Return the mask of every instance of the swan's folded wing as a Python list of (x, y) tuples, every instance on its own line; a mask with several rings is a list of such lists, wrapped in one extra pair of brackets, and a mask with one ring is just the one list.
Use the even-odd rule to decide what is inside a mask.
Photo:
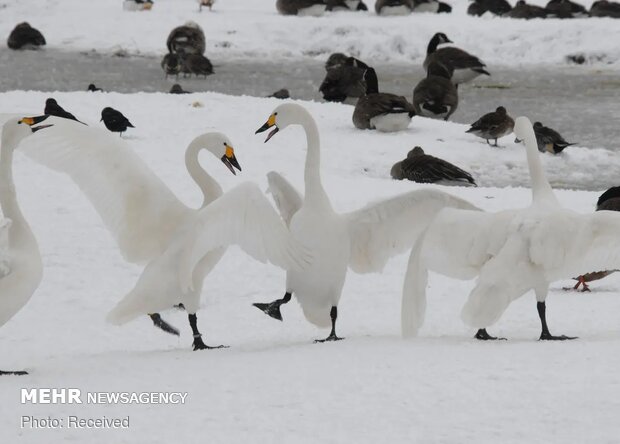
[(192, 287), (192, 274), (197, 263), (210, 251), (218, 247), (236, 244), (248, 254), (262, 262), (270, 262), (285, 269), (302, 268), (309, 263), (310, 259), (303, 247), (293, 239), (284, 223), (261, 191), (255, 184), (245, 183), (231, 190), (199, 211), (197, 217), (185, 227), (181, 240), (181, 252), (179, 264), (179, 276), (181, 288), (186, 289)]
[(178, 200), (170, 190), (132, 150), (122, 139), (108, 132), (65, 119), (50, 117), (44, 122), (54, 125), (36, 133), (22, 142), (20, 149), (32, 159), (52, 169), (69, 175), (91, 202), (116, 240), (125, 259), (132, 262), (142, 262), (162, 252), (174, 231), (190, 210)]
[(416, 239), (431, 222), (439, 210), (448, 207), (475, 210), (479, 210), (475, 206), (464, 200), (440, 191), (427, 189), (409, 192), (368, 206), (357, 211), (345, 215), (348, 221), (351, 246), (350, 268), (359, 273), (378, 272), (382, 270), (389, 258), (403, 252), (412, 247)]
[(600, 211), (590, 214), (581, 214), (567, 211), (558, 214), (544, 223), (536, 233), (530, 244), (530, 256), (533, 262), (543, 265), (550, 280), (573, 277), (588, 272), (616, 269), (620, 269), (620, 213), (613, 211)]
[(290, 221), (295, 213), (302, 207), (303, 199), (299, 193), (283, 176), (276, 172), (272, 171), (267, 174), (269, 188), (268, 189), (272, 195), (278, 209), (282, 218), (285, 222), (287, 226), (290, 225)]

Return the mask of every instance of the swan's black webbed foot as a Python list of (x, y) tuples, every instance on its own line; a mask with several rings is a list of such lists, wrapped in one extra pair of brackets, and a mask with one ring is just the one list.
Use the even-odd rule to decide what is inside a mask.
[(174, 335), (179, 336), (180, 334), (179, 330), (166, 322), (161, 317), (159, 313), (148, 314), (152, 320), (154, 325), (164, 331), (170, 334)]
[(291, 298), (291, 293), (286, 292), (283, 298), (274, 301), (270, 303), (254, 303), (253, 305), (268, 315), (273, 318), (281, 321), (283, 320), (280, 309), (280, 306), (289, 302)]
[(338, 337), (333, 331), (327, 338), (323, 339), (318, 339), (314, 340), (314, 343), (321, 343), (328, 342), (337, 341), (345, 339), (346, 338), (340, 337)]
[(0, 375), (8, 375), (19, 376), (28, 375), (28, 372), (26, 371), (4, 371), (0, 370)]
[(344, 339), (345, 338), (338, 337), (336, 334), (335, 328), (337, 319), (337, 308), (336, 306), (332, 306), (330, 313), (330, 315), (332, 326), (330, 334), (327, 338), (318, 340), (315, 340), (314, 343), (320, 343), (336, 341)]
[(474, 337), (475, 339), (487, 341), (490, 340), (507, 340), (506, 338), (498, 337), (491, 336), (486, 330), (485, 328), (478, 330)]
[(577, 337), (573, 337), (564, 335), (556, 336), (553, 335), (548, 332), (542, 332), (540, 337), (539, 340), (552, 340), (556, 341), (573, 340), (579, 338)]
[(204, 343), (200, 335), (199, 337), (194, 337), (193, 346), (193, 351), (202, 350), (220, 349), (225, 348), (230, 348), (227, 346), (223, 345), (213, 346), (209, 346)]

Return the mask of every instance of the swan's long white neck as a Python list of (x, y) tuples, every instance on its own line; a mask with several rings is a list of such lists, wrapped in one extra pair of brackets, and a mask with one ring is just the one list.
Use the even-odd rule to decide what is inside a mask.
[(532, 195), (532, 203), (534, 206), (539, 205), (544, 205), (548, 207), (550, 205), (560, 206), (558, 201), (546, 177), (539, 155), (535, 134), (530, 124), (527, 129), (524, 140), (526, 148), (526, 152), (531, 181)]
[(304, 174), (305, 187), (304, 200), (304, 205), (317, 206), (328, 206), (331, 210), (331, 205), (328, 197), (322, 185), (320, 173), (320, 140), (318, 128), (316, 123), (310, 114), (305, 109), (300, 109), (298, 122), (304, 129), (307, 141), (307, 149)]
[(200, 164), (198, 157), (201, 150), (205, 148), (204, 138), (203, 135), (195, 138), (188, 146), (185, 153), (185, 163), (189, 174), (201, 190), (203, 194), (203, 201), (201, 208), (207, 205), (222, 195), (223, 191), (221, 187), (215, 179), (207, 173), (205, 169)]
[(38, 248), (35, 237), (22, 213), (17, 201), (13, 178), (12, 168), (14, 147), (7, 143), (3, 143), (0, 152), (0, 203), (4, 217), (11, 219), (12, 224), (9, 230), (9, 239), (11, 249), (20, 248), (18, 249), (31, 248)]

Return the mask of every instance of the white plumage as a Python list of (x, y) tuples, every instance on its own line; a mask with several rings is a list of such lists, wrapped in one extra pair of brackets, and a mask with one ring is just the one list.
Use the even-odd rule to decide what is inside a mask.
[(579, 214), (560, 206), (545, 176), (540, 160), (535, 137), (530, 121), (524, 117), (519, 117), (514, 129), (518, 138), (524, 140), (532, 185), (532, 204), (525, 209), (504, 211), (497, 213), (472, 212), (452, 209), (442, 210), (426, 232), (418, 241), (411, 254), (403, 291), (402, 326), (404, 336), (414, 336), (423, 323), (426, 301), (426, 284), (428, 269), (458, 279), (479, 278), (462, 311), (462, 319), (469, 326), (483, 330), (497, 321), (511, 302), (531, 289), (535, 290), (542, 327), (541, 339), (570, 339), (565, 336), (552, 336), (546, 324), (546, 300), (549, 284), (555, 280), (578, 275), (582, 269), (612, 269), (620, 266), (620, 215), (615, 212), (599, 212), (592, 214)]
[[(274, 172), (268, 174), (269, 187), (284, 220), (288, 223), (292, 235), (309, 250), (312, 256), (312, 264), (303, 270), (287, 270), (286, 294), (294, 293), (301, 305), (306, 318), (311, 322), (322, 327), (333, 325), (329, 340), (338, 339), (335, 333), (336, 311), (348, 267), (359, 272), (380, 272), (389, 258), (410, 248), (417, 237), (440, 209), (449, 206), (475, 209), (467, 202), (442, 192), (433, 190), (421, 190), (411, 192), (373, 204), (351, 213), (339, 214), (332, 209), (330, 200), (322, 185), (320, 175), (320, 148), (318, 128), (312, 116), (301, 106), (294, 104), (283, 104), (276, 108), (266, 124), (259, 131), (276, 126), (270, 136), (290, 125), (300, 125), (305, 129), (307, 140), (307, 151), (305, 167), (305, 194), (303, 198), (282, 176)], [(288, 301), (278, 300), (263, 309), (270, 315), (279, 318), (279, 305)], [(277, 307), (277, 314), (272, 312)]]

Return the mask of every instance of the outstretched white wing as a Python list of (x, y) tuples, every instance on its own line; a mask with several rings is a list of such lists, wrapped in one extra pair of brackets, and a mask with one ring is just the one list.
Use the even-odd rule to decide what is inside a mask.
[(273, 171), (267, 174), (269, 188), (268, 189), (272, 195), (278, 209), (282, 218), (288, 227), (293, 216), (301, 207), (303, 202), (303, 198), (295, 188), (282, 176), (278, 173)]
[(22, 142), (20, 149), (32, 159), (52, 169), (69, 175), (91, 202), (114, 237), (125, 259), (132, 262), (143, 262), (162, 252), (177, 227), (191, 212), (132, 150), (122, 139), (105, 131), (62, 118), (50, 117), (44, 123), (54, 125), (39, 131)]
[(348, 221), (351, 244), (351, 252), (350, 267), (358, 273), (377, 272), (382, 270), (389, 258), (411, 248), (419, 235), (431, 222), (439, 210), (448, 207), (473, 210), (480, 210), (465, 200), (437, 190), (426, 189), (413, 191), (373, 204), (354, 212), (345, 215)]
[(286, 269), (304, 267), (310, 259), (304, 249), (293, 239), (284, 223), (257, 186), (251, 183), (244, 183), (229, 191), (198, 212), (198, 216), (184, 229), (179, 267), (179, 281), (183, 289), (192, 288), (192, 274), (197, 263), (209, 252), (218, 247), (236, 244), (254, 258), (262, 262), (269, 262)]

